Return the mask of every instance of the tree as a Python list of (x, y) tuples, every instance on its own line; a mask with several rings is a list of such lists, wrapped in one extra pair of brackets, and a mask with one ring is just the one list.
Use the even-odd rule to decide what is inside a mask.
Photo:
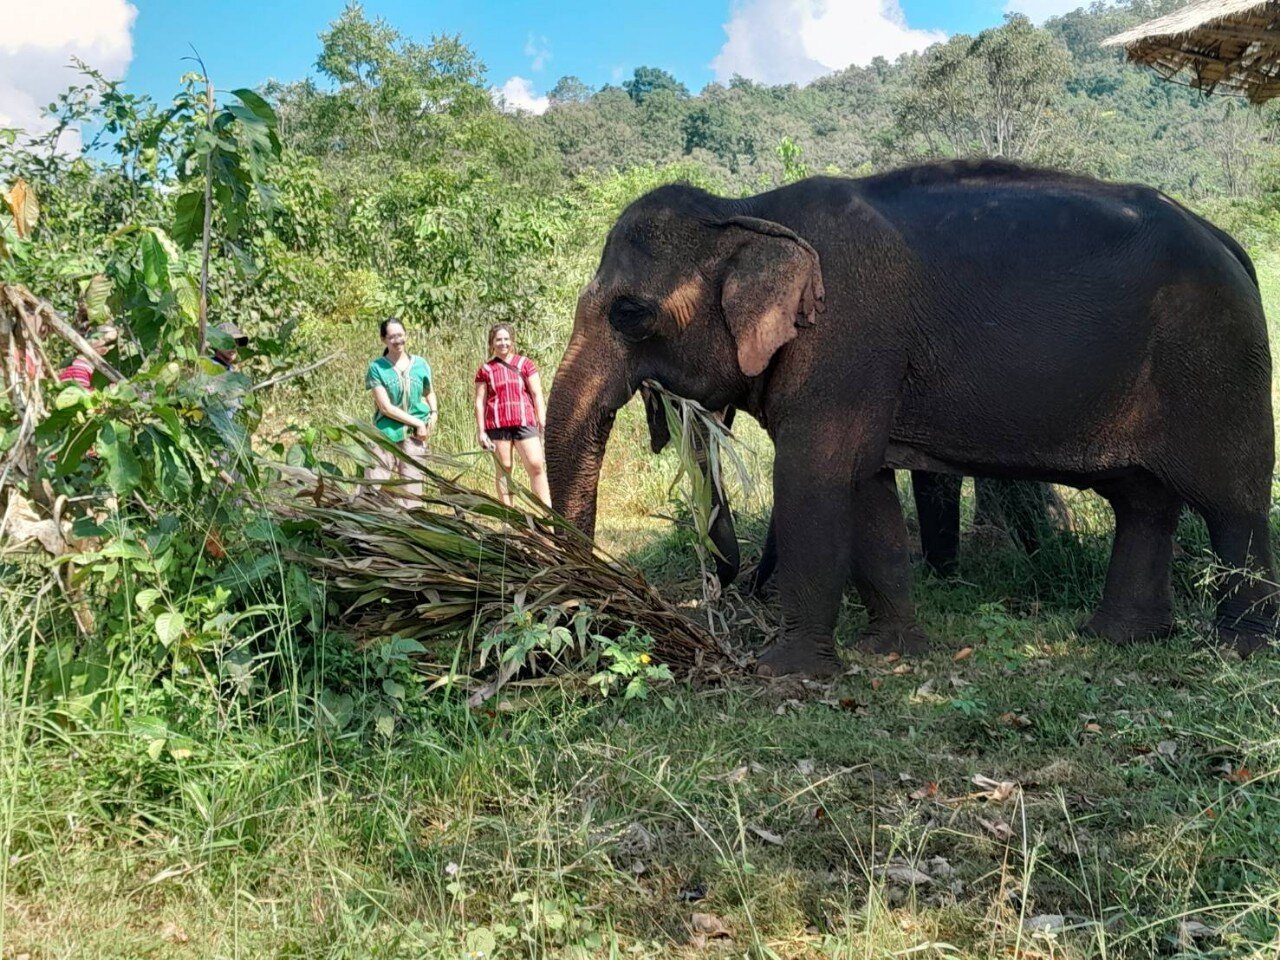
[(548, 93), (548, 100), (552, 106), (574, 103), (585, 103), (591, 98), (592, 92), (591, 88), (579, 78), (571, 74), (560, 78)]
[(332, 94), (308, 84), (292, 84), (280, 91), (286, 131), (296, 146), (316, 154), (331, 153), (350, 156), (374, 152), (419, 160), (474, 141), (477, 127), (493, 127), (497, 112), (484, 86), (485, 67), (457, 36), (436, 36), (425, 46), (406, 38), (380, 18), (369, 20), (359, 3), (351, 3), (321, 37), (322, 48), (315, 66), (338, 87)]
[(1072, 66), (1069, 52), (1047, 32), (1037, 28), (1023, 15), (1010, 15), (1003, 26), (981, 32), (975, 39), (961, 34), (926, 51), (914, 64), (911, 83), (899, 101), (897, 120), (902, 131), (922, 135), (931, 154), (980, 155), (1018, 159), (1034, 158), (1057, 118), (1050, 106), (1062, 91)]
[(622, 87), (637, 105), (641, 105), (652, 94), (663, 91), (669, 91), (678, 99), (686, 99), (689, 95), (689, 90), (670, 73), (660, 68), (642, 66), (636, 68), (632, 79), (623, 82)]

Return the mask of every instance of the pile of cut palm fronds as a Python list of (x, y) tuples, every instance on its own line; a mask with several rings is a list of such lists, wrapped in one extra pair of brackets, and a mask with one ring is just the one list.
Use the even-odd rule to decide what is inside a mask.
[[(514, 509), (457, 481), (464, 468), (443, 457), (415, 463), (425, 475), (420, 495), (395, 482), (344, 479), (286, 468), (274, 509), (286, 518), (312, 521), (316, 550), (304, 559), (325, 576), (344, 609), (343, 622), (359, 636), (369, 638), (397, 636), (456, 649), (458, 639), (467, 641), (466, 655), (479, 647), (476, 641), (512, 625), (546, 619), (567, 621), (582, 610), (591, 610), (593, 632), (620, 635), (633, 628), (654, 638), (653, 657), (679, 671), (726, 659), (728, 650), (704, 629), (667, 603), (636, 569), (599, 551), (576, 528), (522, 492), (523, 502)], [(353, 428), (353, 437), (366, 446), (378, 445), (395, 456), (406, 456), (368, 428)]]

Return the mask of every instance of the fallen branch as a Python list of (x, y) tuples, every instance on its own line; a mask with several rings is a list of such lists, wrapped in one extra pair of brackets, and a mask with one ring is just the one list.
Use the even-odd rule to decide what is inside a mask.
[(329, 363), (341, 355), (338, 351), (316, 362), (301, 368), (291, 370), (256, 384), (250, 388), (250, 392), (255, 392), (287, 381), (304, 375), (316, 369)]

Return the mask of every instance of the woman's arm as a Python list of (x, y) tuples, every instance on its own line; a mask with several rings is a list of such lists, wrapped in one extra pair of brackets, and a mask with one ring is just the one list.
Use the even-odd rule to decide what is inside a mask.
[(482, 448), (489, 450), (494, 449), (494, 445), (487, 435), (484, 424), (484, 409), (486, 397), (486, 385), (482, 383), (475, 383), (475, 389), (474, 408), (477, 427), (477, 439)]
[(535, 372), (526, 377), (527, 385), (534, 404), (536, 421), (539, 429), (545, 429), (546, 421), (545, 403), (541, 386), (539, 373)]
[(388, 418), (402, 423), (412, 428), (416, 431), (423, 429), (425, 425), (422, 421), (408, 413), (392, 403), (385, 387), (379, 384), (372, 387), (375, 405), (380, 413)]
[(434, 386), (430, 385), (425, 398), (429, 411), (429, 418), (426, 425), (426, 431), (429, 437), (435, 430), (438, 419), (438, 401), (434, 390)]

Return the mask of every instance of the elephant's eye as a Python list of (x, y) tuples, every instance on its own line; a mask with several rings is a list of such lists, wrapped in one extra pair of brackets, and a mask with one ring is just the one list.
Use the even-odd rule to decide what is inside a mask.
[(626, 296), (622, 296), (615, 299), (609, 307), (609, 323), (617, 332), (625, 338), (633, 340), (641, 340), (653, 335), (652, 324), (655, 313), (653, 307), (646, 302)]

